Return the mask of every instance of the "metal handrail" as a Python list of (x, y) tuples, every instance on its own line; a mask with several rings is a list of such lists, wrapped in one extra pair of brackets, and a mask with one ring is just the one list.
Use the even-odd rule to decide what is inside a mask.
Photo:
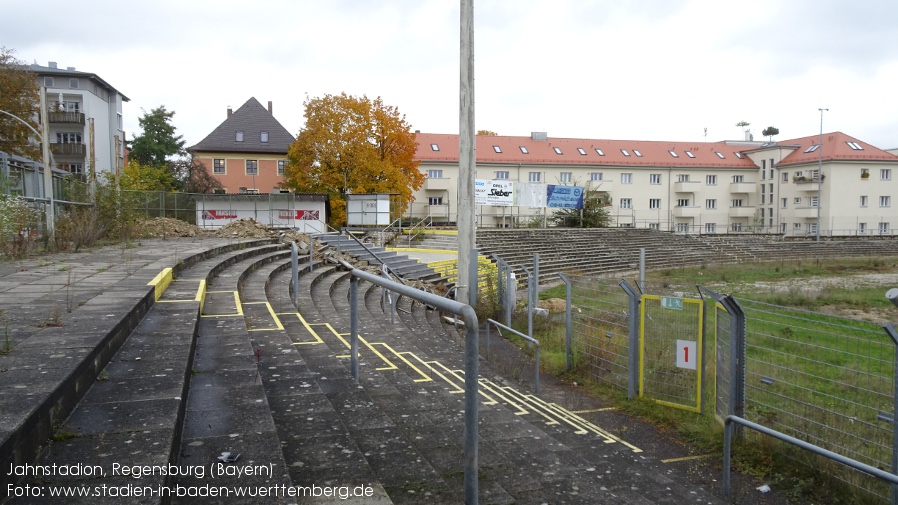
[(386, 268), (388, 273), (397, 279), (401, 283), (404, 285), (407, 285), (406, 281), (399, 276), (394, 270), (387, 265), (386, 261), (380, 257), (365, 244), (351, 233), (345, 233), (352, 239), (361, 246), (370, 254), (381, 263), (382, 267)]
[(433, 306), (462, 318), (466, 326), (465, 347), (464, 355), (465, 367), (464, 379), (465, 387), (464, 414), (465, 418), (464, 437), (464, 488), (467, 505), (474, 505), (478, 504), (478, 475), (479, 461), (478, 457), (479, 361), (478, 351), (479, 327), (477, 315), (471, 306), (416, 289), (412, 287), (392, 281), (359, 269), (352, 269), (350, 281), (350, 337), (351, 371), (355, 381), (359, 379), (358, 344), (359, 340), (358, 327), (358, 280), (363, 280)]
[[(406, 233), (408, 237), (408, 246), (410, 247), (413, 239), (417, 238), (418, 235), (422, 233), (433, 224), (432, 218), (432, 214), (428, 214), (427, 216), (410, 228), (406, 229)], [(422, 230), (414, 231), (419, 227), (423, 225)]]

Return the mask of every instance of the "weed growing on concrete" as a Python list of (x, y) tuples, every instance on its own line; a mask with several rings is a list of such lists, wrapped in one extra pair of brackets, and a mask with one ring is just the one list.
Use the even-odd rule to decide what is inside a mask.
[(0, 322), (2, 322), (4, 326), (4, 338), (2, 344), (0, 344), (0, 355), (4, 355), (12, 351), (13, 347), (9, 334), (9, 323), (5, 316), (4, 311), (0, 309)]
[(109, 380), (109, 376), (108, 371), (105, 369), (100, 372), (97, 378), (98, 381), (105, 381)]

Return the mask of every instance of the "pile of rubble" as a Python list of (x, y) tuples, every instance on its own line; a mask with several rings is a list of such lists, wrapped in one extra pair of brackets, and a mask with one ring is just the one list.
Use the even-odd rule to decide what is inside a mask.
[(150, 238), (161, 237), (193, 237), (207, 233), (195, 225), (194, 225), (181, 220), (170, 218), (157, 217), (140, 223), (140, 230), (143, 236)]
[(215, 236), (226, 238), (272, 238), (276, 236), (276, 233), (265, 225), (251, 218), (247, 219), (241, 219), (231, 222), (215, 231)]

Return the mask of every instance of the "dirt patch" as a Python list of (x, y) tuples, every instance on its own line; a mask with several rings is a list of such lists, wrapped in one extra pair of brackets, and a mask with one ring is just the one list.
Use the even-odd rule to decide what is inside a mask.
[(551, 299), (541, 300), (538, 303), (538, 307), (546, 309), (554, 313), (565, 312), (566, 308), (566, 301), (562, 299), (558, 298), (549, 298)]

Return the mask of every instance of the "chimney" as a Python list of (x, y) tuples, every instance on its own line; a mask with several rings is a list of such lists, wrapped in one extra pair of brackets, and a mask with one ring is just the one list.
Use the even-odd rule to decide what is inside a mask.
[(71, 71), (75, 71), (77, 69), (74, 67), (67, 67), (67, 70)]
[(547, 137), (547, 132), (531, 132), (531, 139), (534, 141), (547, 141), (548, 135)]
[(273, 115), (273, 106), (272, 101), (268, 101), (268, 112)]
[(49, 61), (48, 64), (49, 68), (57, 68), (57, 62), (51, 61)]
[(227, 109), (227, 117), (230, 118), (233, 112), (231, 107), (229, 106)]

